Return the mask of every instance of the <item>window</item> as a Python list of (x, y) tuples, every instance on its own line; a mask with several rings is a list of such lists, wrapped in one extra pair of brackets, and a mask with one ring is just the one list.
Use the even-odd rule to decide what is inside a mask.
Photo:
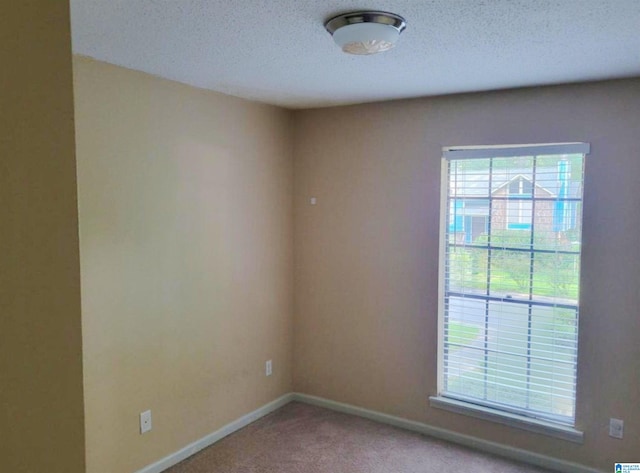
[(585, 142), (568, 144), (509, 147), (446, 149), (444, 155), (443, 189), (446, 193), (443, 211), (440, 294), (439, 398), (513, 416), (535, 419), (552, 424), (574, 426), (575, 413), (581, 238), (581, 220), (584, 158), (590, 148)]

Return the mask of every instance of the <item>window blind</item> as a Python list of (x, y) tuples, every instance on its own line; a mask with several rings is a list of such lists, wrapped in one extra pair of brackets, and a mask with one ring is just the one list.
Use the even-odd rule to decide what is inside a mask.
[(495, 154), (488, 148), (455, 150), (444, 154), (445, 171), (443, 177), (446, 194), (444, 213), (441, 312), (441, 395), (476, 404), (570, 425), (574, 424), (578, 341), (579, 288), (584, 157), (589, 144), (571, 143), (558, 145), (506, 147), (495, 148)]

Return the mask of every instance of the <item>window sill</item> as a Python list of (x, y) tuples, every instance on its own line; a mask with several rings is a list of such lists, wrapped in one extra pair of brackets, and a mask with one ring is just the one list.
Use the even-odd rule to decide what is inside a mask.
[(583, 444), (584, 433), (571, 427), (531, 418), (469, 403), (439, 396), (431, 396), (429, 399), (431, 407), (442, 409), (456, 413), (494, 422), (513, 427), (549, 436), (576, 443)]

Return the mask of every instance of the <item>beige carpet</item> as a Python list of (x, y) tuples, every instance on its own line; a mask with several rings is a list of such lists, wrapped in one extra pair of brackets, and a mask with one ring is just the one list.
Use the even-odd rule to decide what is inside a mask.
[(430, 473), (459, 472), (490, 473), (545, 473), (545, 470), (517, 463), (421, 435), (353, 416), (299, 403), (293, 402), (233, 434), (166, 471), (166, 473), (388, 473)]

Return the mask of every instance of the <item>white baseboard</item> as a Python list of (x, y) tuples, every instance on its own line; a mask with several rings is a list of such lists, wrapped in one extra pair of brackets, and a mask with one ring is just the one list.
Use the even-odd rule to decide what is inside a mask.
[(217, 430), (173, 453), (156, 462), (141, 469), (136, 473), (160, 473), (165, 470), (229, 435), (292, 401), (294, 396), (293, 393), (288, 393), (261, 407), (241, 417)]
[(355, 406), (301, 393), (293, 393), (293, 400), (357, 416), (441, 439), (514, 460), (565, 473), (601, 473), (601, 471), (583, 465), (504, 445), (422, 423)]

